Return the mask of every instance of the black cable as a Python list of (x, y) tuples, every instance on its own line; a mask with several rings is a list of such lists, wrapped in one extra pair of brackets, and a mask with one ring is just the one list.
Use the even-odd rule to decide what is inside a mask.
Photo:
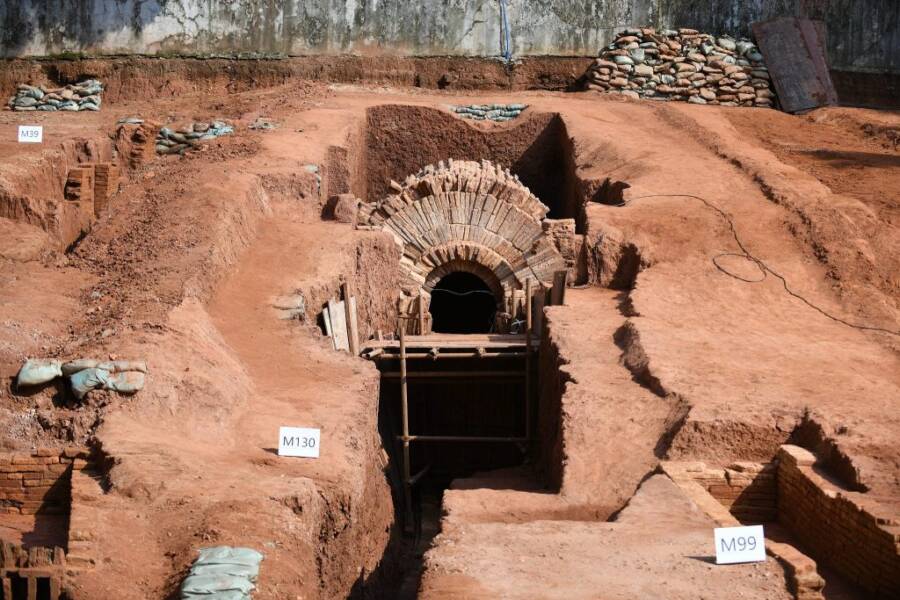
[[(612, 206), (623, 207), (637, 200), (652, 198), (670, 197), (675, 198), (690, 198), (700, 202), (710, 209), (718, 213), (728, 226), (735, 242), (742, 253), (721, 253), (713, 256), (712, 261), (718, 270), (731, 277), (747, 283), (758, 283), (764, 281), (769, 274), (780, 280), (786, 293), (802, 302), (827, 318), (855, 329), (881, 332), (900, 337), (900, 331), (895, 331), (880, 327), (852, 323), (834, 315), (814, 304), (806, 298), (790, 289), (786, 278), (750, 252), (743, 243), (735, 227), (732, 217), (723, 210), (711, 202), (699, 196), (688, 194), (652, 194), (632, 198)], [(719, 264), (718, 259), (726, 256), (738, 256), (753, 262), (762, 273), (762, 277), (758, 279), (748, 279), (730, 272)]]
[(490, 291), (486, 290), (473, 290), (466, 292), (457, 292), (452, 290), (441, 288), (435, 288), (431, 290), (433, 292), (437, 291), (442, 292), (446, 292), (456, 296), (467, 296), (473, 294), (487, 294), (494, 297), (494, 293)]

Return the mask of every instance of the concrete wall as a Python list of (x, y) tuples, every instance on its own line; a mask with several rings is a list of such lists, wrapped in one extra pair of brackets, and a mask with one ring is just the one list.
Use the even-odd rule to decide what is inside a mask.
[[(385, 53), (412, 55), (499, 55), (501, 31), (498, 0), (221, 0), (0, 0), (0, 54), (7, 56), (41, 56), (69, 51), (92, 53), (222, 53), (245, 52), (296, 54)], [(834, 68), (844, 69), (900, 70), (900, 1), (887, 0), (508, 0), (514, 52), (521, 55), (594, 55), (618, 27), (649, 24), (668, 27), (691, 27), (714, 33), (747, 34), (751, 22), (780, 15), (805, 15), (826, 20), (830, 34), (829, 51)]]

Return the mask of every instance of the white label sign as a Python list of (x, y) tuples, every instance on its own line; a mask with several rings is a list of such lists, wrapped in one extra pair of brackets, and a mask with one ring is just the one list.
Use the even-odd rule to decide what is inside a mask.
[(765, 551), (763, 525), (752, 526), (719, 528), (714, 529), (714, 535), (716, 550), (716, 564), (727, 564), (751, 562), (762, 562), (766, 560)]
[(278, 452), (279, 456), (287, 456), (317, 458), (319, 457), (320, 438), (320, 429), (292, 427), (280, 427), (279, 432), (279, 439)]
[(18, 143), (42, 143), (43, 131), (42, 126), (38, 126), (20, 125), (18, 128)]

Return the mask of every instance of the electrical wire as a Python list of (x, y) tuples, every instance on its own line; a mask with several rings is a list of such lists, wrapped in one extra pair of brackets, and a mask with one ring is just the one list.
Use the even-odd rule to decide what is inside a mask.
[(441, 292), (445, 292), (457, 296), (466, 296), (474, 294), (487, 294), (494, 298), (494, 293), (490, 291), (486, 290), (473, 290), (466, 292), (458, 292), (451, 290), (443, 288), (435, 288), (431, 290), (432, 293), (437, 291)]
[[(635, 201), (650, 198), (687, 198), (699, 201), (707, 207), (717, 213), (726, 223), (736, 244), (740, 250), (740, 253), (727, 252), (713, 256), (712, 261), (718, 270), (731, 277), (747, 283), (758, 283), (764, 281), (769, 274), (780, 281), (786, 293), (802, 302), (811, 308), (829, 319), (855, 329), (885, 333), (896, 336), (900, 336), (900, 331), (895, 331), (880, 327), (853, 323), (832, 314), (813, 303), (805, 297), (791, 289), (786, 278), (748, 250), (738, 233), (732, 217), (723, 210), (708, 200), (699, 196), (688, 194), (650, 194), (629, 199), (613, 206), (623, 207)], [(761, 277), (757, 279), (750, 279), (730, 272), (719, 263), (719, 259), (729, 256), (735, 256), (743, 258), (755, 264), (761, 273)]]

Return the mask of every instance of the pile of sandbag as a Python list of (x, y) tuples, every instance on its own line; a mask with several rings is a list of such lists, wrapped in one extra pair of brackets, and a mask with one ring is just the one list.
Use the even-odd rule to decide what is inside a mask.
[(89, 79), (73, 85), (69, 85), (59, 88), (52, 88), (22, 84), (18, 86), (16, 95), (10, 98), (7, 104), (14, 111), (99, 111), (101, 104), (101, 95), (103, 88), (101, 82), (95, 79)]
[(680, 100), (700, 104), (770, 107), (774, 104), (775, 95), (763, 57), (756, 46), (748, 40), (736, 40), (728, 36), (717, 37), (690, 29), (656, 31), (652, 28), (625, 29), (617, 35), (615, 41), (601, 52), (585, 76), (586, 89), (656, 100)]
[(143, 388), (147, 371), (146, 363), (142, 361), (101, 361), (93, 359), (79, 359), (66, 362), (55, 359), (28, 359), (20, 369), (16, 381), (17, 387), (24, 387), (38, 385), (50, 382), (59, 377), (68, 377), (73, 394), (81, 401), (90, 391), (98, 388), (131, 395)]
[(449, 109), (462, 118), (476, 120), (488, 120), (498, 122), (508, 121), (519, 116), (528, 106), (524, 104), (486, 104), (484, 105), (451, 105)]
[(160, 128), (156, 141), (156, 153), (161, 154), (183, 154), (187, 150), (195, 147), (200, 143), (224, 135), (232, 134), (234, 130), (233, 126), (223, 121), (212, 121), (211, 123), (201, 122), (193, 122), (179, 129), (172, 129), (168, 127)]
[(223, 546), (202, 549), (181, 586), (181, 600), (249, 600), (258, 578), (259, 568), (263, 555), (255, 550), (248, 548), (235, 548)]

